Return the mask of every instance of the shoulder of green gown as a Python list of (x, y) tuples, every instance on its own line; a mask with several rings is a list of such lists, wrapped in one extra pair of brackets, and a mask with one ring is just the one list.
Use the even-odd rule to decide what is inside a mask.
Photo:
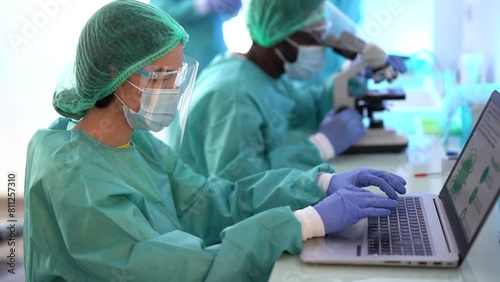
[(197, 84), (210, 82), (210, 85), (217, 85), (220, 83), (227, 83), (250, 84), (256, 86), (257, 82), (273, 83), (275, 80), (267, 75), (258, 67), (253, 63), (245, 58), (242, 54), (237, 54), (226, 52), (215, 57), (210, 63), (199, 75), (197, 79)]
[[(69, 119), (64, 117), (60, 117), (53, 122), (47, 129), (40, 129), (34, 134), (30, 141), (29, 148), (35, 147), (41, 147), (54, 153), (58, 151), (68, 152), (83, 144), (92, 145), (91, 150), (123, 152), (128, 150), (114, 148), (99, 142), (83, 132), (79, 130), (71, 130), (75, 123)], [(145, 154), (153, 156), (173, 157), (177, 158), (177, 154), (171, 148), (148, 131), (144, 130), (135, 130), (131, 138), (132, 145), (131, 150), (138, 150), (140, 154)]]
[(278, 91), (277, 85), (277, 80), (270, 77), (254, 64), (240, 55), (226, 53), (218, 56), (202, 71), (197, 79), (193, 95), (191, 107), (203, 111), (207, 104), (213, 104), (226, 103), (230, 101), (239, 101), (239, 99), (249, 99), (258, 104), (267, 99), (275, 99), (273, 93)]

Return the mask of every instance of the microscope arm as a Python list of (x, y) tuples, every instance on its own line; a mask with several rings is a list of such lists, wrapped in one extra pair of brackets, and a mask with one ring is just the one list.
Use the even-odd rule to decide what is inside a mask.
[[(397, 77), (397, 74), (390, 64), (387, 63), (387, 54), (378, 46), (374, 44), (365, 42), (349, 32), (342, 32), (339, 38), (332, 35), (328, 36), (325, 40), (325, 45), (331, 46), (335, 52), (353, 61), (351, 65), (346, 69), (338, 73), (334, 78), (334, 106), (339, 107), (344, 106), (351, 107), (355, 106), (354, 98), (350, 97), (348, 90), (348, 85), (349, 79), (355, 77), (362, 70), (366, 67), (372, 68), (373, 78), (376, 83), (385, 80), (391, 81)], [(357, 60), (352, 60), (356, 58), (360, 58)]]
[(338, 73), (334, 77), (334, 82), (333, 84), (334, 88), (333, 92), (334, 100), (334, 107), (337, 108), (347, 106), (345, 107), (354, 108), (355, 106), (355, 99), (349, 95), (348, 83), (350, 78), (355, 76), (368, 65), (366, 61), (360, 60), (352, 64), (346, 69)]
[(327, 37), (324, 42), (325, 45), (332, 47), (335, 52), (343, 56), (348, 59), (353, 60), (359, 55), (361, 56), (362, 60), (366, 62), (368, 67), (374, 69), (378, 69), (387, 66), (387, 55), (381, 48), (376, 45), (371, 43), (367, 43), (357, 37), (353, 34), (349, 32), (343, 31), (338, 39), (334, 34)]
[[(387, 61), (387, 55), (381, 48), (374, 44), (365, 42), (356, 37), (352, 33), (343, 32), (339, 38), (330, 35), (325, 41), (325, 45), (332, 47), (335, 52), (352, 61), (348, 68), (341, 71), (334, 76), (334, 91), (333, 95), (334, 107), (338, 109), (344, 106), (351, 108), (358, 108), (356, 98), (361, 98), (364, 102), (371, 96), (355, 97), (349, 96), (349, 80), (359, 75), (359, 72), (368, 67), (372, 70), (372, 77), (377, 83), (385, 79), (390, 82), (395, 79), (397, 74), (393, 68)], [(380, 104), (368, 102), (366, 109), (370, 123), (370, 130), (368, 130), (366, 135), (348, 150), (354, 152), (368, 153), (389, 151), (394, 152), (399, 152), (405, 149), (408, 145), (408, 140), (404, 135), (398, 134), (394, 130), (384, 128), (382, 121), (373, 119), (373, 112), (383, 110), (384, 106), (380, 100)]]

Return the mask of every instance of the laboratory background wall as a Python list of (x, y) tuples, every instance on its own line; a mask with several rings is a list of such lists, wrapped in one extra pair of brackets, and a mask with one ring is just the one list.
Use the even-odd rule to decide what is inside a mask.
[[(2, 37), (0, 41), (0, 92), (3, 101), (0, 105), (0, 124), (1, 136), (0, 179), (7, 179), (7, 173), (13, 171), (18, 174), (18, 196), (22, 196), (23, 190), (26, 149), (30, 139), (37, 129), (46, 128), (58, 116), (51, 106), (53, 91), (64, 66), (73, 56), (80, 31), (88, 18), (99, 8), (110, 1), (98, 0), (79, 1), (75, 0), (25, 0), (23, 1), (2, 1), (2, 8), (0, 12), (0, 33)], [(436, 66), (440, 69), (457, 69), (463, 53), (478, 53), (485, 57), (484, 64), (487, 81), (500, 81), (500, 28), (500, 17), (494, 14), (500, 7), (500, 1), (494, 0), (365, 0), (361, 27), (372, 41), (380, 45), (389, 52), (407, 55), (411, 55), (422, 50), (435, 55)], [(250, 42), (245, 32), (244, 18), (240, 15), (226, 23), (224, 27), (226, 41), (230, 50), (243, 52), (248, 49)], [(2, 185), (0, 196), (6, 196), (6, 185)]]

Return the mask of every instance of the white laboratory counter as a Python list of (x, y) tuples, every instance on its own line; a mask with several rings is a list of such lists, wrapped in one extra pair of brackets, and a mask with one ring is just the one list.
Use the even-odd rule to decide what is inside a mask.
[[(285, 254), (276, 262), (269, 281), (275, 282), (306, 281), (356, 281), (371, 282), (378, 281), (382, 282), (395, 281), (465, 281), (469, 282), (480, 281), (500, 281), (500, 214), (499, 207), (495, 206), (465, 260), (460, 267), (448, 269), (406, 267), (398, 266), (356, 266), (307, 264), (300, 261), (299, 257)], [(439, 138), (427, 137), (419, 138), (410, 138), (410, 145), (406, 152), (398, 154), (371, 154), (339, 156), (332, 164), (338, 172), (346, 172), (356, 168), (365, 167), (380, 169), (395, 172), (404, 177), (408, 181), (407, 187), (407, 193), (433, 193), (438, 194), (448, 174), (418, 178), (412, 176), (418, 172), (436, 172), (441, 170), (441, 157), (446, 153)]]

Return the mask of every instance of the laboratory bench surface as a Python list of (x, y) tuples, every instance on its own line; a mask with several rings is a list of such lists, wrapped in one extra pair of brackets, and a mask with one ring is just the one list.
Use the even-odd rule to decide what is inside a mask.
[[(371, 282), (378, 281), (382, 282), (393, 281), (465, 281), (469, 282), (480, 281), (500, 281), (500, 215), (499, 206), (496, 204), (489, 217), (460, 267), (454, 268), (440, 268), (397, 266), (362, 266), (302, 263), (298, 255), (283, 254), (274, 267), (269, 281), (273, 282), (308, 281), (356, 281)], [(414, 173), (425, 172), (439, 172), (441, 168), (441, 156), (444, 156), (446, 151), (440, 138), (428, 136), (414, 138), (410, 138), (410, 144), (407, 150), (401, 153), (378, 154), (342, 155), (334, 159), (332, 164), (338, 173), (345, 172), (362, 167), (374, 168), (394, 172), (404, 177), (407, 181), (407, 193), (431, 193), (438, 194), (447, 178), (448, 172), (441, 175), (424, 177), (414, 177)], [(371, 192), (379, 192), (378, 188), (370, 187)]]
[(301, 262), (298, 256), (294, 256), (287, 254), (283, 254), (281, 258), (277, 261), (274, 267), (269, 282), (313, 281), (354, 281), (373, 282), (378, 281), (382, 282), (397, 281), (456, 281), (473, 282), (478, 281), (482, 282), (499, 281), (500, 273), (500, 242), (499, 244), (500, 216), (498, 206), (492, 212), (490, 216), (462, 265), (457, 268), (423, 268), (400, 266), (365, 266), (308, 264)]

